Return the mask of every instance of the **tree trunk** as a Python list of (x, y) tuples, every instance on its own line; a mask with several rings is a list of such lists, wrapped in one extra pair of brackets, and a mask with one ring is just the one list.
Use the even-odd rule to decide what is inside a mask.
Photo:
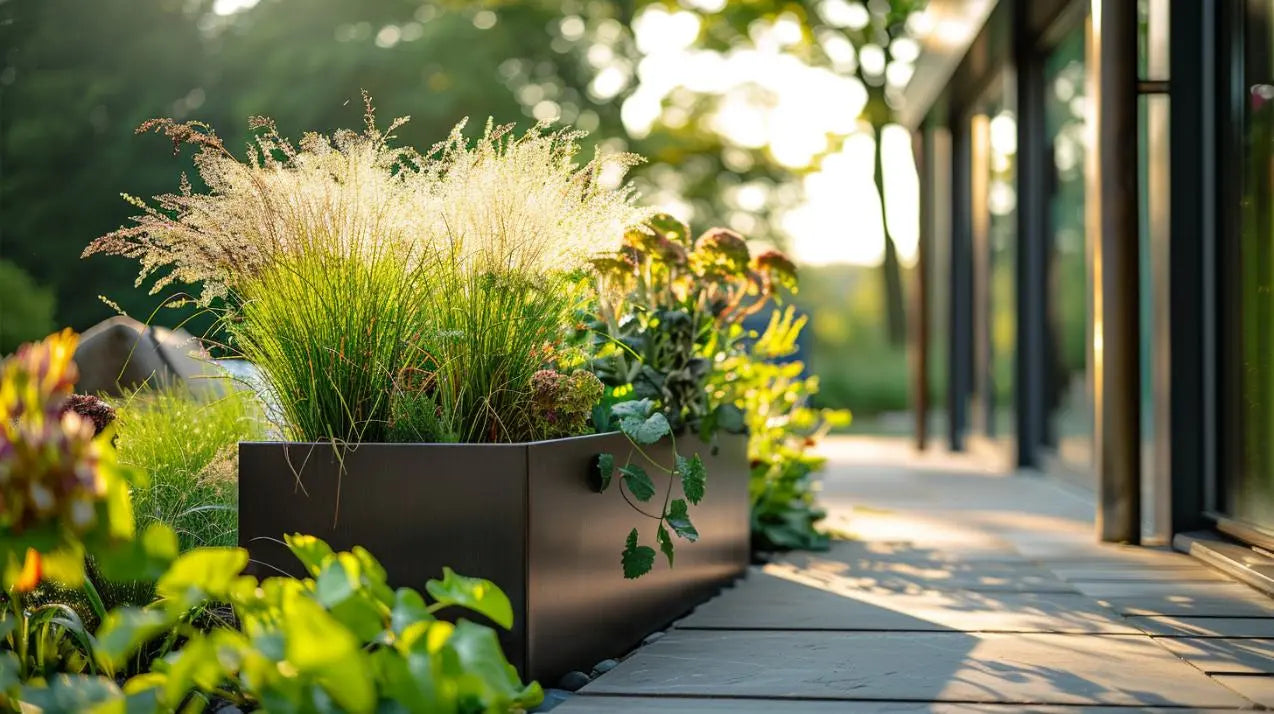
[(882, 263), (886, 318), (887, 337), (891, 346), (904, 346), (906, 338), (906, 319), (900, 261), (895, 243), (886, 217), (885, 186), (883, 168), (883, 124), (873, 124), (874, 135), (874, 180), (880, 202), (882, 226), (884, 241), (884, 257)]

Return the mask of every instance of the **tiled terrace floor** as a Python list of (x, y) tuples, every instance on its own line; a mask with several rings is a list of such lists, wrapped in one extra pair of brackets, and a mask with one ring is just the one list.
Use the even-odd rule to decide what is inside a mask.
[(1274, 707), (1274, 601), (1183, 555), (1161, 549), (1103, 546), (1093, 542), (1092, 495), (1043, 476), (1000, 474), (967, 457), (913, 455), (903, 442), (843, 438), (825, 445), (831, 461), (823, 492), (831, 526), (855, 536), (820, 554), (794, 554), (753, 570), (748, 578), (697, 610), (552, 711), (558, 714), (665, 712), (670, 714), (961, 711), (1130, 711), (1129, 707), (1204, 710)]

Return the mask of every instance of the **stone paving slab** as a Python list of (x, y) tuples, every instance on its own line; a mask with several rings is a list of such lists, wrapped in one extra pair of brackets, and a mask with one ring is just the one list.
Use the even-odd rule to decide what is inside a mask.
[(1243, 637), (1274, 638), (1274, 618), (1206, 617), (1135, 616), (1125, 618), (1126, 622), (1151, 635), (1162, 637), (1222, 637), (1239, 638)]
[[(652, 697), (600, 696), (581, 694), (572, 697), (552, 710), (554, 714), (647, 714), (651, 712), (662, 714), (844, 714), (849, 711), (867, 714), (955, 714), (966, 712), (994, 714), (1023, 711), (1022, 704), (948, 704), (908, 701), (793, 700), (789, 699)], [(1030, 707), (1028, 711), (1045, 714), (1128, 714), (1132, 711), (1156, 714), (1180, 714), (1183, 710), (1179, 708), (1138, 707), (1132, 710), (1126, 707), (1045, 705)], [(1191, 712), (1235, 712), (1234, 708), (1220, 709), (1190, 709)]]
[(1037, 634), (760, 632), (675, 630), (633, 654), (625, 663), (583, 688), (583, 693), (636, 695), (651, 694), (738, 697), (904, 700), (962, 703), (1151, 705), (1156, 706), (1224, 707), (1244, 706), (1248, 702), (1143, 636), (1078, 636)]
[(842, 586), (867, 589), (880, 588), (904, 591), (930, 590), (960, 590), (998, 592), (1077, 592), (1076, 588), (1053, 575), (1050, 571), (1024, 562), (996, 561), (961, 562), (939, 560), (935, 558), (883, 559), (819, 553), (815, 554), (789, 554), (777, 563), (807, 571), (814, 576), (833, 579)]
[(763, 571), (753, 570), (744, 582), (702, 606), (678, 623), (679, 628), (730, 629), (958, 631), (1142, 634), (1088, 597), (1071, 593), (901, 592), (895, 590), (859, 588), (773, 565)]
[(1148, 582), (1232, 582), (1232, 580), (1220, 572), (1205, 566), (1184, 566), (1172, 565), (1155, 567), (1145, 566), (1129, 566), (1122, 563), (1105, 567), (1090, 565), (1057, 566), (1048, 569), (1056, 577), (1067, 582), (1123, 582), (1127, 581)]
[(1100, 598), (1096, 601), (1123, 615), (1151, 615), (1252, 618), (1274, 617), (1274, 600), (1263, 599), (1258, 595), (1254, 600), (1247, 597), (1191, 597), (1168, 594), (1156, 597)]
[(1092, 543), (1076, 544), (1068, 542), (1056, 542), (1042, 540), (1036, 543), (1024, 543), (1017, 546), (1018, 552), (1025, 558), (1049, 567), (1071, 565), (1119, 567), (1133, 566), (1144, 567), (1176, 567), (1196, 565), (1197, 561), (1184, 554), (1169, 550), (1156, 548)]
[(1274, 707), (1274, 677), (1268, 676), (1223, 676), (1213, 677), (1219, 683), (1263, 706)]
[(1274, 639), (1238, 639), (1216, 638), (1203, 639), (1181, 638), (1164, 638), (1158, 642), (1167, 649), (1208, 674), (1274, 674)]
[(812, 554), (818, 557), (847, 563), (862, 562), (943, 563), (999, 563), (1029, 565), (1030, 563), (1008, 543), (996, 540), (990, 543), (982, 542), (958, 544), (947, 544), (937, 547), (906, 540), (898, 541), (836, 540), (830, 544), (828, 550)]
[(1233, 582), (1143, 582), (1137, 581), (1103, 582), (1078, 581), (1073, 583), (1080, 592), (1093, 598), (1152, 598), (1201, 599), (1205, 600), (1220, 599), (1247, 602), (1270, 603), (1270, 599), (1248, 586)]

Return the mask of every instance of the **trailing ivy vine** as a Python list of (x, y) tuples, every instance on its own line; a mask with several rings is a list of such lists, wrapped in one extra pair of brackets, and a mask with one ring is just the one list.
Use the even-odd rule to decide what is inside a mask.
[[(610, 411), (620, 430), (629, 439), (631, 449), (621, 465), (611, 453), (600, 453), (595, 460), (595, 490), (605, 492), (619, 475), (619, 484), (616, 488), (635, 511), (656, 522), (655, 541), (671, 568), (674, 564), (675, 547), (672, 535), (692, 543), (698, 540), (699, 534), (690, 517), (689, 507), (700, 503), (706, 492), (706, 469), (698, 453), (687, 459), (677, 451), (676, 438), (667, 419), (650, 398), (618, 403)], [(637, 578), (651, 571), (656, 557), (656, 549), (640, 543), (639, 529), (634, 527), (627, 537), (620, 561), (626, 578)], [(674, 461), (670, 466), (654, 458), (643, 447), (655, 444), (666, 436), (671, 440)], [(662, 505), (656, 510), (651, 509), (660, 491), (655, 479), (664, 480)], [(673, 498), (678, 484), (683, 498)], [(657, 473), (653, 479), (647, 468)]]

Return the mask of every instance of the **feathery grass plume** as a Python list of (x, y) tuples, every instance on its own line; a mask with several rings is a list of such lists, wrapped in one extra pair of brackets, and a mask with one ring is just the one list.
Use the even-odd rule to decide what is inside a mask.
[(450, 248), (472, 271), (542, 274), (581, 268), (589, 258), (618, 248), (625, 229), (641, 223), (651, 212), (634, 205), (632, 187), (607, 188), (606, 179), (621, 180), (628, 169), (642, 160), (634, 154), (598, 154), (581, 166), (577, 162), (581, 132), (564, 130), (551, 133), (543, 121), (518, 137), (512, 133), (512, 125), (496, 126), (489, 120), (482, 135), (471, 145), (463, 133), (466, 121), (457, 125), (446, 140), (432, 148), (421, 171), (408, 181), (420, 184), (419, 194), (427, 197), (427, 213), (434, 217), (433, 234), (437, 248)]
[(428, 342), (432, 353), (441, 357), (433, 363), (439, 392), (449, 404), (462, 441), (505, 441), (538, 438), (541, 431), (532, 410), (532, 375), (549, 364), (545, 354), (562, 343), (585, 294), (582, 270), (592, 256), (617, 249), (628, 226), (641, 222), (650, 212), (634, 205), (631, 187), (607, 188), (604, 173), (618, 181), (640, 158), (630, 154), (596, 155), (584, 165), (577, 164), (579, 132), (550, 132), (543, 122), (515, 137), (510, 125), (496, 126), (489, 120), (481, 136), (471, 143), (463, 137), (464, 121), (454, 128), (447, 140), (432, 148), (416, 180), (434, 218), (432, 243), (437, 253), (447, 255), (437, 288), (427, 294), (422, 304), (429, 316)]
[(186, 142), (200, 147), (193, 159), (200, 177), (210, 191), (196, 194), (183, 174), (180, 193), (156, 196), (154, 206), (131, 196), (124, 197), (143, 211), (130, 225), (94, 240), (82, 255), (101, 253), (131, 257), (142, 263), (137, 284), (157, 276), (152, 294), (176, 283), (202, 284), (201, 305), (227, 295), (248, 280), (298, 255), (314, 253), (349, 256), (397, 254), (400, 259), (414, 255), (415, 238), (425, 232), (426, 218), (413, 209), (416, 202), (398, 167), (411, 160), (411, 152), (389, 148), (386, 135), (370, 126), (363, 134), (341, 131), (329, 138), (309, 132), (297, 146), (280, 136), (270, 120), (255, 116), (249, 125), (257, 133), (247, 162), (238, 160), (208, 126), (199, 122), (179, 123), (170, 119), (154, 119), (141, 124), (138, 133), (152, 130), (170, 137), (176, 146)]
[[(253, 118), (251, 125), (258, 133), (248, 161), (238, 161), (206, 125), (159, 120), (142, 125), (199, 148), (194, 160), (208, 193), (195, 193), (183, 178), (181, 194), (161, 196), (127, 227), (98, 239), (84, 252), (127, 255), (141, 261), (140, 282), (157, 276), (156, 291), (176, 282), (202, 282), (201, 302), (228, 297), (225, 328), (234, 347), (259, 366), (282, 406), (287, 437), (306, 440), (377, 441), (428, 435), (465, 441), (508, 441), (532, 436), (530, 377), (546, 365), (546, 348), (560, 343), (580, 298), (579, 271), (590, 256), (617, 248), (626, 227), (642, 220), (647, 212), (635, 206), (630, 187), (607, 187), (638, 160), (633, 155), (596, 155), (582, 166), (576, 162), (581, 134), (537, 126), (519, 136), (490, 122), (472, 144), (463, 135), (464, 121), (426, 154), (389, 147), (390, 134), (403, 120), (380, 132), (368, 100), (364, 131), (306, 135), (297, 146), (281, 137), (269, 119)], [(399, 376), (417, 371), (429, 375), (429, 393), (407, 390)]]

